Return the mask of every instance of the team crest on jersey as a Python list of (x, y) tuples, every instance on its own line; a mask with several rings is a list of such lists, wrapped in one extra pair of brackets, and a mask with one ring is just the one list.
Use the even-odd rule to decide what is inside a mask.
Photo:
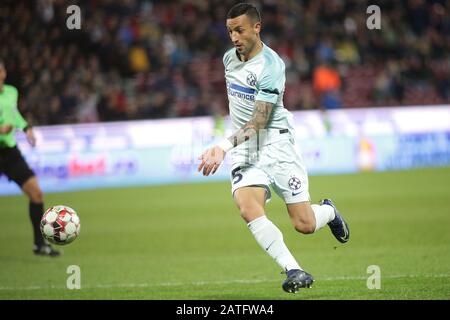
[(250, 72), (247, 77), (247, 84), (251, 86), (256, 86), (256, 82), (257, 80), (256, 75), (252, 72)]
[(290, 189), (295, 190), (293, 191), (300, 189), (301, 185), (301, 183), (300, 179), (294, 176), (293, 177), (292, 176), (288, 182), (288, 186), (289, 184)]

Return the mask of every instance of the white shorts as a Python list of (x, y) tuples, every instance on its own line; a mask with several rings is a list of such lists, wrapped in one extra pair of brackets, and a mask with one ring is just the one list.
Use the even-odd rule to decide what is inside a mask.
[[(276, 141), (271, 143), (266, 144), (259, 148), (259, 152), (250, 156), (245, 157), (243, 148), (237, 150), (233, 149), (233, 162), (231, 174), (232, 194), (241, 187), (258, 186), (266, 189), (266, 203), (271, 199), (270, 185), (286, 204), (310, 201), (309, 189), (307, 172), (300, 153), (291, 132), (281, 133), (279, 129), (274, 132), (271, 132), (269, 141)], [(244, 161), (250, 158), (254, 161)]]

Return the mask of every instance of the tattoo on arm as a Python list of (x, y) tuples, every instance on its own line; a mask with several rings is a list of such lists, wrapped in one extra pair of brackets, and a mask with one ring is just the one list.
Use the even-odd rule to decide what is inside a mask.
[(240, 129), (227, 139), (232, 143), (234, 147), (248, 140), (260, 130), (266, 128), (267, 123), (270, 117), (273, 108), (273, 104), (268, 102), (260, 101), (256, 101), (254, 107), (252, 118)]

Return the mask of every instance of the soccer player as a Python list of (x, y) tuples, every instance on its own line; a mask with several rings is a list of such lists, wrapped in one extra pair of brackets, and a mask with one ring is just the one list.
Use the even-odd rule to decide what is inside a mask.
[(226, 52), (223, 58), (229, 103), (230, 115), (235, 133), (215, 146), (208, 149), (199, 157), (201, 163), (198, 168), (206, 176), (215, 173), (227, 153), (231, 153), (233, 163), (231, 173), (232, 193), (234, 200), (256, 241), (278, 264), (288, 275), (282, 286), (285, 292), (294, 293), (301, 288), (310, 287), (314, 281), (312, 275), (303, 270), (284, 243), (282, 232), (266, 217), (265, 204), (271, 197), (270, 185), (286, 204), (288, 213), (293, 225), (298, 232), (309, 235), (328, 225), (338, 241), (345, 244), (349, 239), (349, 228), (331, 200), (325, 199), (318, 204), (311, 204), (308, 188), (308, 176), (296, 142), (292, 114), (283, 107), (283, 97), (285, 82), (285, 64), (276, 52), (263, 43), (260, 38), (261, 22), (260, 13), (254, 5), (241, 3), (232, 7), (227, 15), (226, 25), (234, 47)]
[(55, 250), (48, 244), (44, 240), (40, 230), (40, 220), (44, 211), (43, 200), (43, 195), (35, 175), (26, 162), (16, 144), (15, 137), (15, 133), (16, 129), (22, 129), (25, 133), (28, 141), (34, 148), (36, 141), (33, 130), (26, 122), (17, 109), (18, 95), (17, 89), (13, 86), (4, 83), (7, 74), (4, 62), (0, 59), (0, 175), (4, 174), (9, 180), (15, 182), (29, 198), (29, 212), (34, 234), (34, 245), (33, 252), (37, 255), (43, 255), (55, 257), (60, 255), (59, 251)]

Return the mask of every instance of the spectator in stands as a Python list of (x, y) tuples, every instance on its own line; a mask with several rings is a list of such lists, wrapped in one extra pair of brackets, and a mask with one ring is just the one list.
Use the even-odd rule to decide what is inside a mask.
[(317, 97), (320, 102), (320, 106), (326, 110), (340, 108), (341, 106), (340, 93), (341, 85), (341, 81), (339, 73), (334, 69), (330, 63), (324, 61), (314, 70), (313, 75), (313, 87)]
[[(99, 121), (121, 120), (143, 118), (190, 116), (210, 113), (211, 103), (205, 102), (204, 93), (225, 100), (222, 55), (225, 49), (227, 35), (223, 20), (225, 12), (236, 0), (212, 0), (204, 2), (140, 0), (118, 1), (77, 1), (83, 13), (81, 30), (66, 30), (67, 5), (64, 1), (34, 0), (0, 1), (0, 55), (9, 61), (9, 81), (21, 90), (23, 105), (22, 113), (37, 125), (97, 120), (92, 112), (89, 117), (81, 116), (87, 97), (99, 97), (90, 101), (90, 108), (96, 106)], [(384, 105), (449, 103), (450, 1), (441, 0), (381, 1), (382, 19), (381, 30), (367, 30), (365, 23), (368, 0), (303, 1), (293, 0), (279, 1), (259, 0), (258, 4), (265, 13), (263, 33), (268, 45), (280, 53), (287, 66), (286, 97), (292, 104), (288, 108), (299, 109), (323, 106), (327, 108)], [(316, 86), (316, 76), (324, 71), (319, 65), (325, 61), (338, 63), (325, 79), (331, 80), (339, 90), (323, 95), (313, 95), (317, 89), (322, 93), (321, 82)], [(393, 72), (385, 61), (396, 61), (397, 71)], [(227, 108), (226, 103), (221, 103), (221, 108)], [(334, 73), (339, 69), (339, 79)]]

